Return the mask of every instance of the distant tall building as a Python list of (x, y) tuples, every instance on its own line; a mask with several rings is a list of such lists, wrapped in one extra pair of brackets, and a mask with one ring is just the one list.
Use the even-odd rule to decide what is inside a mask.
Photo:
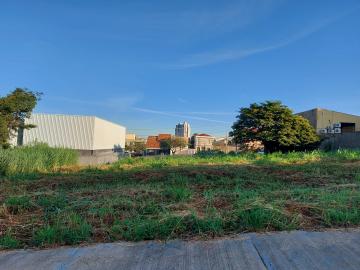
[(177, 124), (175, 130), (175, 136), (178, 137), (190, 138), (191, 136), (191, 129), (189, 123), (185, 122)]

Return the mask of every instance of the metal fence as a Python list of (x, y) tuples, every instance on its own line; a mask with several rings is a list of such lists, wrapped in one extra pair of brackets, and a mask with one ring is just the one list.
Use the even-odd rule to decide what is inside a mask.
[(360, 132), (354, 132), (352, 133), (351, 133), (334, 134), (326, 136), (320, 146), (320, 149), (327, 150), (349, 149), (360, 149)]

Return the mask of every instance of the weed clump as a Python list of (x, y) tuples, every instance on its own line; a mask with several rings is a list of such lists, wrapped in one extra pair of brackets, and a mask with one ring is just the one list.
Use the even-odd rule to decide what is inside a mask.
[(78, 158), (78, 153), (74, 150), (63, 148), (54, 148), (42, 143), (37, 143), (33, 145), (17, 147), (10, 149), (0, 149), (0, 175), (28, 174), (36, 172), (51, 172), (63, 166), (76, 165)]
[(57, 244), (63, 244), (68, 245), (77, 244), (81, 242), (89, 240), (91, 236), (92, 230), (92, 226), (84, 219), (76, 213), (59, 214), (53, 224), (49, 224), (42, 228), (36, 231), (33, 237), (33, 240), (36, 246), (47, 246)]
[(1, 237), (0, 238), (0, 247), (4, 249), (14, 249), (20, 247), (20, 242), (8, 233)]

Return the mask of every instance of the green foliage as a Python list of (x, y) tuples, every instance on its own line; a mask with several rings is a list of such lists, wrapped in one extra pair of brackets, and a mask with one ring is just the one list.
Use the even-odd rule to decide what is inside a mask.
[(52, 245), (63, 242), (58, 229), (52, 226), (48, 225), (42, 228), (37, 231), (36, 232), (33, 238), (35, 245), (39, 246)]
[(67, 198), (62, 194), (57, 194), (59, 195), (40, 195), (37, 199), (36, 204), (42, 208), (44, 212), (44, 219), (47, 221), (52, 218), (52, 216), (57, 214), (61, 212), (67, 206), (68, 202)]
[(165, 239), (171, 235), (177, 228), (181, 219), (178, 217), (173, 217), (169, 216), (161, 219), (154, 219), (142, 217), (138, 217), (131, 219), (127, 219), (121, 222), (119, 222), (112, 227), (112, 232), (119, 235), (122, 238), (126, 240), (133, 240), (137, 241), (142, 240)]
[(166, 139), (161, 141), (160, 144), (161, 149), (165, 150), (169, 150), (174, 154), (175, 154), (177, 150), (181, 150), (187, 146), (188, 144), (188, 142), (186, 138), (185, 138), (173, 136), (169, 139)]
[[(203, 158), (210, 157), (223, 157), (227, 155), (223, 152), (219, 150), (208, 150), (206, 151), (199, 151), (194, 155), (197, 157)], [(229, 154), (232, 155), (234, 155), (234, 153)]]
[(223, 220), (218, 216), (210, 216), (203, 218), (199, 218), (194, 214), (181, 217), (169, 215), (162, 217), (159, 219), (154, 219), (142, 217), (138, 217), (122, 221), (118, 221), (112, 226), (111, 231), (112, 237), (115, 239), (122, 239), (134, 241), (160, 239), (165, 239), (177, 235), (181, 235), (185, 233), (190, 233), (202, 235), (219, 235), (223, 232), (224, 226)]
[(62, 148), (52, 148), (45, 144), (38, 143), (33, 145), (18, 147), (10, 149), (0, 149), (0, 175), (26, 174), (34, 172), (51, 172), (62, 166), (77, 164), (78, 157), (78, 153), (74, 150)]
[(90, 238), (92, 231), (92, 227), (80, 216), (75, 213), (69, 213), (67, 214), (59, 214), (56, 219), (55, 224), (51, 225), (49, 224), (42, 228), (36, 231), (33, 237), (34, 244), (38, 246), (44, 246), (56, 244), (77, 244), (84, 241), (88, 240)]
[(20, 242), (9, 234), (8, 233), (1, 237), (0, 238), (0, 248), (9, 249), (14, 249), (19, 247), (20, 246)]
[(171, 148), (171, 140), (169, 139), (164, 139), (160, 141), (160, 147), (161, 149), (167, 151), (165, 150), (170, 150)]
[(240, 113), (237, 117), (237, 121), (233, 125), (230, 135), (233, 136), (236, 143), (241, 144), (256, 141), (261, 141), (263, 144), (267, 152), (286, 151), (300, 151), (314, 149), (319, 141), (319, 137), (317, 135), (315, 130), (311, 125), (308, 120), (300, 116), (294, 115), (290, 109), (278, 101), (268, 101), (260, 104), (256, 103), (251, 104), (249, 108), (241, 108)]
[(240, 226), (244, 230), (251, 230), (255, 229), (260, 230), (260, 229), (269, 228), (279, 230), (294, 228), (296, 228), (286, 216), (280, 209), (277, 209), (272, 205), (265, 206), (261, 205), (255, 205), (246, 209), (242, 209), (238, 210), (237, 215), (238, 219), (235, 226)]
[(221, 235), (225, 229), (228, 229), (225, 224), (226, 220), (219, 214), (215, 208), (213, 208), (208, 211), (204, 217), (200, 217), (194, 213), (191, 215), (186, 216), (183, 220), (184, 226), (187, 230), (200, 235), (208, 235), (212, 236)]
[(3, 148), (7, 148), (11, 145), (9, 144), (10, 134), (8, 128), (8, 124), (6, 119), (4, 116), (0, 115), (0, 147)]
[(360, 223), (360, 195), (350, 190), (342, 190), (334, 192), (328, 192), (322, 195), (323, 200), (323, 204), (326, 205), (323, 212), (324, 220), (328, 225), (334, 224), (342, 226), (356, 225), (356, 224)]
[(182, 150), (184, 148), (188, 145), (188, 142), (186, 138), (179, 137), (173, 136), (172, 137), (170, 141), (170, 148), (172, 152), (173, 153), (177, 153), (175, 152), (179, 149)]
[(318, 150), (305, 152), (290, 152), (284, 153), (280, 152), (276, 152), (269, 154), (261, 154), (249, 152), (244, 152), (236, 154), (226, 154), (216, 151), (206, 151), (200, 152), (193, 156), (161, 156), (151, 157), (129, 158), (122, 159), (112, 164), (110, 168), (113, 170), (117, 170), (130, 167), (131, 168), (159, 168), (187, 166), (193, 166), (211, 164), (219, 164), (223, 165), (230, 164), (257, 164), (261, 165), (288, 164), (292, 164), (308, 162), (326, 161), (330, 162), (335, 161), (345, 161), (360, 160), (360, 150), (344, 150), (346, 149), (333, 152), (323, 152)]
[(38, 101), (40, 99), (41, 93), (33, 92), (26, 89), (16, 88), (13, 92), (4, 97), (0, 97), (0, 146), (4, 148), (8, 148), (10, 138), (20, 129), (26, 129), (33, 128), (34, 126), (25, 124), (25, 119), (30, 117), (32, 112)]
[(146, 150), (146, 146), (144, 142), (138, 141), (134, 141), (136, 142), (131, 142), (127, 145), (125, 146), (125, 150), (128, 151), (133, 152), (140, 153)]
[(176, 202), (189, 200), (192, 194), (191, 190), (186, 187), (178, 186), (170, 186), (165, 189), (163, 193), (164, 197)]
[(68, 201), (65, 196), (61, 195), (53, 196), (55, 195), (42, 195), (38, 197), (37, 201), (37, 205), (38, 205), (44, 208), (45, 209), (43, 210), (50, 211), (54, 209), (62, 209), (66, 206)]
[(21, 211), (31, 209), (32, 205), (31, 200), (28, 196), (13, 196), (15, 197), (10, 197), (5, 200), (5, 205), (10, 211), (10, 212), (15, 214)]

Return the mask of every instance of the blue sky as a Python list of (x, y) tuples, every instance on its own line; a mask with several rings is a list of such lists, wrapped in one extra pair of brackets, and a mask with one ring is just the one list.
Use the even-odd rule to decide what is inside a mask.
[(301, 0), (175, 1), (30, 1), (0, 1), (0, 95), (4, 95), (17, 87), (26, 87), (32, 90), (45, 92), (43, 98), (36, 109), (37, 112), (94, 115), (125, 125), (129, 130), (144, 136), (161, 132), (173, 132), (176, 122), (188, 120), (194, 132), (205, 132), (219, 136), (228, 132), (239, 108), (254, 102), (269, 100), (280, 100), (297, 112), (317, 107), (321, 107), (360, 115), (360, 0)]

